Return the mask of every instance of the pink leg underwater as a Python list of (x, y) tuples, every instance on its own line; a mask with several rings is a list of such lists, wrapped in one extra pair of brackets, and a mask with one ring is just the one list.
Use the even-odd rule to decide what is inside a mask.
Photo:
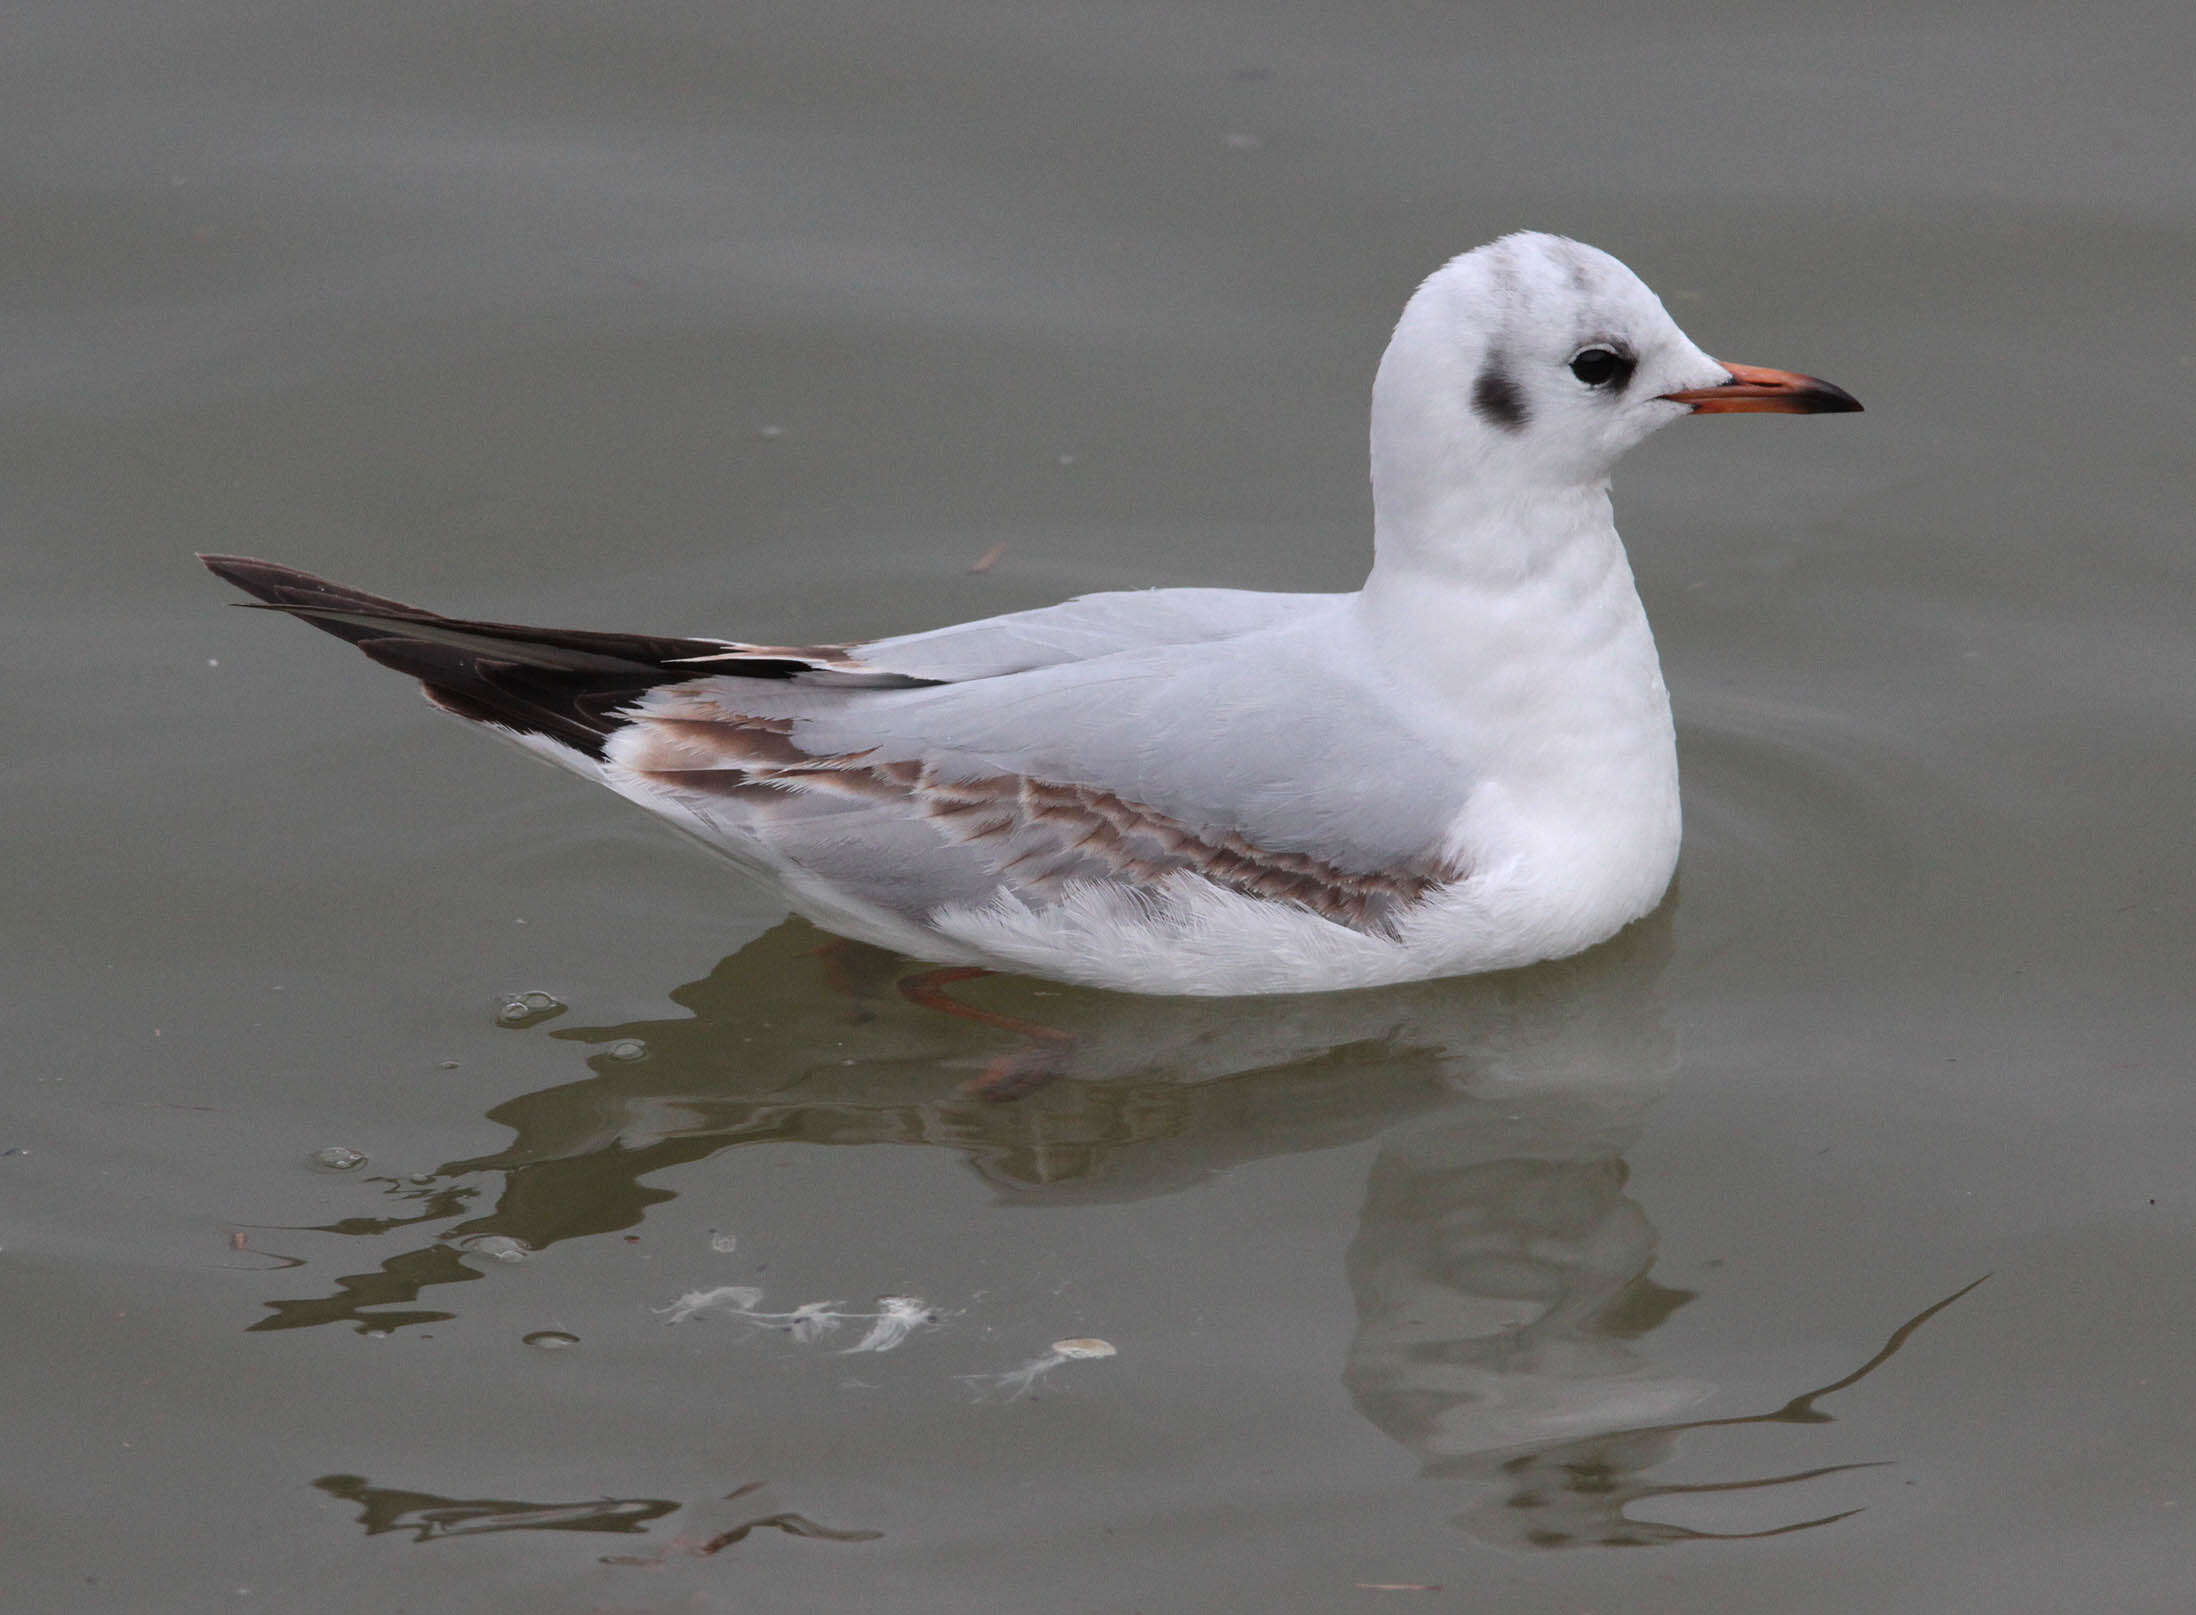
[(954, 983), (990, 975), (991, 971), (981, 967), (946, 967), (903, 978), (898, 985), (902, 994), (913, 1004), (1016, 1034), (1026, 1041), (1023, 1047), (994, 1058), (980, 1076), (963, 1084), (963, 1092), (997, 1103), (1017, 1099), (1062, 1075), (1076, 1042), (1073, 1036), (1056, 1028), (969, 1005), (949, 995), (944, 988)]

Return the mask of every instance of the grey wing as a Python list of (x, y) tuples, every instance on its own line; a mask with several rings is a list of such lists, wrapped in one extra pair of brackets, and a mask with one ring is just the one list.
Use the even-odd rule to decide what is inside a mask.
[(1345, 596), (1216, 589), (1175, 588), (1097, 593), (1046, 607), (853, 646), (852, 655), (876, 670), (927, 680), (957, 682), (1088, 661), (1129, 651), (1232, 639), (1331, 611)]
[[(1223, 638), (1164, 643), (922, 688), (841, 689), (716, 677), (650, 692), (611, 743), (609, 759), (636, 795), (657, 790), (719, 830), (734, 854), (798, 871), (839, 891), (917, 921), (942, 907), (1008, 898), (1040, 907), (1081, 882), (1155, 890), (1176, 874), (1307, 909), (1349, 927), (1385, 933), (1413, 902), (1462, 873), (1443, 855), (1444, 834), (1463, 804), (1463, 771), (1398, 719), (1395, 704), (1359, 682), (1332, 642), (1342, 616), (1335, 597), (1249, 597), (1301, 601), (1275, 623)], [(893, 655), (892, 670), (934, 677), (946, 663)], [(1088, 626), (1072, 622), (1041, 625), (1058, 639)]]
[(1153, 894), (1180, 874), (1375, 930), (1453, 872), (1438, 851), (1459, 799), (1456, 770), (1353, 681), (1370, 658), (1348, 644), (1348, 597), (1189, 589), (1117, 593), (869, 645), (780, 646), (455, 619), (261, 559), (208, 555), (206, 565), (268, 607), (292, 614), (416, 679), (434, 703), (619, 789), (792, 888), (809, 909), (923, 918), (947, 906), (1007, 899), (1042, 905), (1082, 882)]

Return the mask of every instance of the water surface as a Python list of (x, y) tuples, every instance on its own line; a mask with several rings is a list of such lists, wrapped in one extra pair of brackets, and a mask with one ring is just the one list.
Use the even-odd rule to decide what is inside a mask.
[[(2187, 1608), (2196, 859), (2187, 307), (2196, 230), (2186, 12), (2167, 6), (1816, 9), (1023, 5), (287, 6), (116, 2), (20, 7), (6, 67), (4, 463), (9, 1100), (0, 1116), (0, 1263), (12, 1304), (2, 1601), (19, 1610), (1028, 1610), (1976, 1611)], [(1654, 919), (1583, 959), (1502, 978), (1272, 1003), (1166, 1003), (996, 979), (968, 997), (1078, 1034), (1076, 1075), (1004, 1106), (965, 1094), (1003, 1038), (905, 1004), (890, 959), (841, 953), (617, 802), (461, 732), (339, 646), (223, 604), (190, 551), (259, 552), (457, 613), (780, 639), (882, 633), (1144, 583), (1350, 588), (1365, 566), (1364, 393), (1387, 328), (1415, 281), (1451, 253), (1523, 226), (1571, 232), (1632, 262), (1710, 352), (1830, 375), (1869, 404), (1858, 418), (1682, 423), (1626, 463), (1617, 498), (1680, 710), (1689, 824), (1680, 892)], [(748, 1313), (916, 1296), (938, 1317), (890, 1351), (669, 1307), (715, 1289), (761, 1292)], [(525, 1028), (497, 1025), (498, 998), (537, 989), (570, 1006)], [(1000, 1379), (1086, 1337), (1116, 1350)]]

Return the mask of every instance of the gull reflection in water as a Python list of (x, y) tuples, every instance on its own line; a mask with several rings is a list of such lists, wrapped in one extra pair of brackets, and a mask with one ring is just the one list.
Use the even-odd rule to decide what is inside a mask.
[[(1657, 992), (1671, 944), (1670, 906), (1580, 957), (1513, 973), (1336, 994), (1229, 1000), (1138, 998), (1000, 976), (959, 989), (1000, 1023), (1037, 1022), (1070, 1040), (1059, 1080), (1000, 1104), (961, 1082), (995, 1067), (1012, 1033), (919, 1009), (896, 989), (907, 962), (828, 939), (790, 920), (672, 994), (679, 1017), (528, 1032), (588, 1047), (586, 1078), (515, 1097), (487, 1113), (515, 1134), (506, 1149), (384, 1185), (401, 1213), (332, 1224), (324, 1232), (382, 1236), (416, 1225), (427, 1239), (317, 1296), (273, 1300), (255, 1330), (334, 1324), (384, 1332), (453, 1316), (419, 1301), (431, 1291), (475, 1280), (483, 1242), (523, 1252), (630, 1229), (677, 1191), (662, 1186), (664, 1170), (755, 1143), (931, 1145), (956, 1152), (1003, 1200), (1051, 1204), (1129, 1201), (1176, 1192), (1247, 1161), (1382, 1139), (1347, 1268), (1359, 1322), (1342, 1374), (1365, 1417), (1418, 1456), (1430, 1477), (1478, 1482), (1489, 1500), (1460, 1516), (1474, 1535), (1526, 1545), (1681, 1541), (1712, 1534), (1631, 1520), (1626, 1505), (1672, 1492), (1646, 1480), (1687, 1430), (1748, 1420), (1680, 1421), (1713, 1388), (1654, 1358), (1643, 1342), (1691, 1293), (1652, 1280), (1657, 1234), (1627, 1185), (1626, 1151), (1677, 1067)], [(1811, 1402), (1857, 1374), (1758, 1419), (1819, 1422)], [(1831, 1471), (1820, 1468), (1731, 1487), (1789, 1484)], [(1774, 1528), (1829, 1524), (1833, 1513)]]
[(1680, 1420), (1717, 1387), (1670, 1371), (1638, 1343), (1694, 1294), (1650, 1279), (1657, 1238), (1640, 1205), (1625, 1193), (1624, 1122), (1614, 1113), (1595, 1127), (1572, 1105), (1518, 1107), (1506, 1148), (1494, 1153), (1486, 1128), (1441, 1124), (1390, 1144), (1378, 1158), (1348, 1268), (1359, 1319), (1344, 1378), (1361, 1413), (1420, 1458), (1426, 1478), (1469, 1483), (1478, 1495), (1457, 1522), (1486, 1542), (1519, 1547), (1634, 1546), (1780, 1535), (1832, 1524), (1861, 1510), (1806, 1514), (1753, 1530), (1711, 1530), (1635, 1517), (1632, 1506), (1685, 1497), (1737, 1499), (1877, 1464), (1851, 1462), (1692, 1484), (1656, 1483), (1649, 1472), (1675, 1458), (1688, 1431), (1831, 1422), (1815, 1404), (1880, 1369), (1928, 1319), (1983, 1281), (1977, 1280), (1904, 1322), (1874, 1356), (1847, 1375), (1757, 1414)]

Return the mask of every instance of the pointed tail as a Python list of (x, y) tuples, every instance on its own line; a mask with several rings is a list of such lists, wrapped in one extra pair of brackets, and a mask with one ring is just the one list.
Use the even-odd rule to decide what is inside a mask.
[[(606, 738), (620, 726), (619, 711), (651, 688), (732, 670), (746, 677), (786, 679), (811, 670), (813, 663), (793, 657), (741, 656), (736, 669), (724, 666), (723, 657), (742, 648), (729, 641), (544, 628), (446, 617), (271, 562), (246, 557), (199, 555), (214, 574), (257, 598), (246, 604), (282, 611), (356, 646), (377, 663), (418, 679), (430, 700), (458, 716), (554, 739), (600, 760)], [(715, 666), (683, 665), (698, 657), (716, 658)]]

